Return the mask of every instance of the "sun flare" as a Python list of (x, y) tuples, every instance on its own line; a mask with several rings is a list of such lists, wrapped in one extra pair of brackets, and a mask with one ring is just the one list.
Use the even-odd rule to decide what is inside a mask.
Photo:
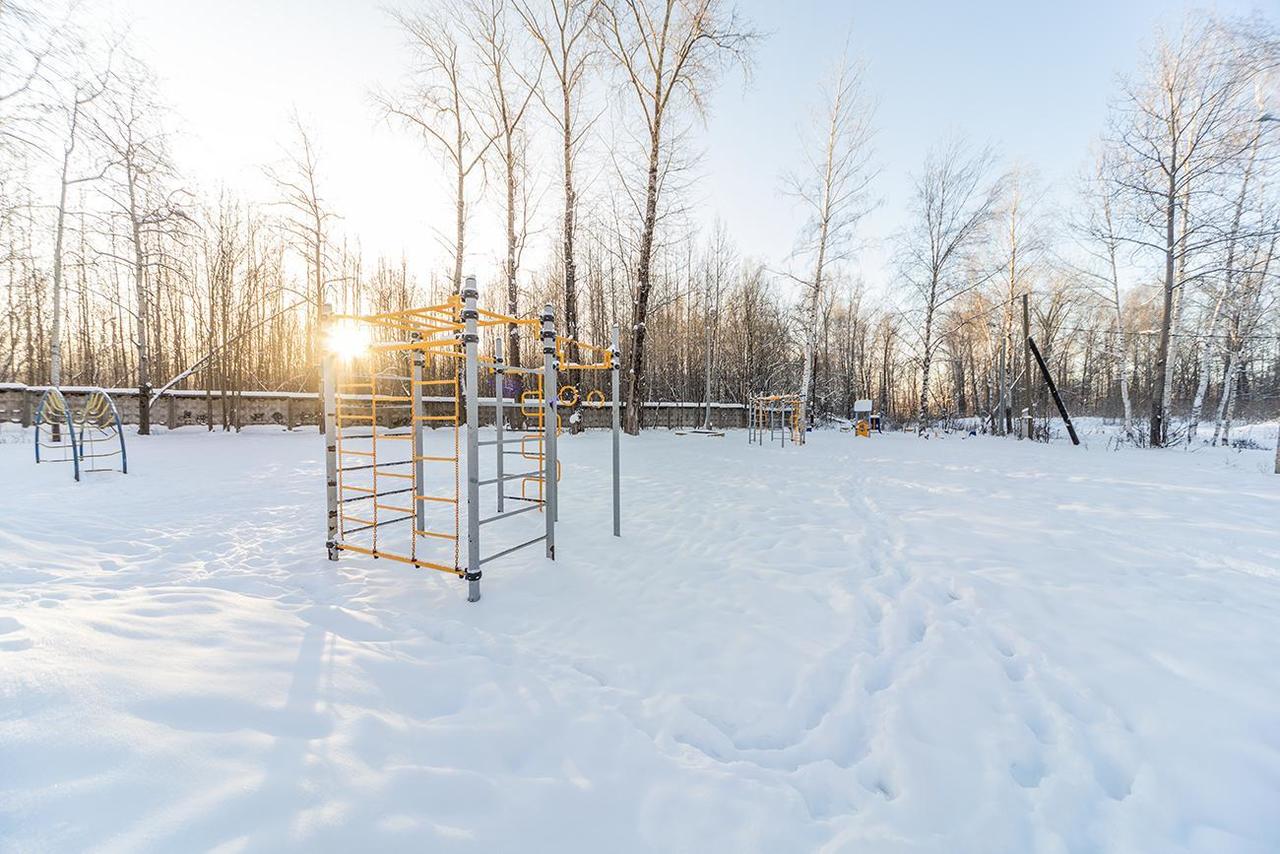
[(332, 354), (345, 361), (351, 361), (367, 355), (371, 344), (371, 340), (368, 329), (364, 325), (349, 321), (339, 321), (331, 325), (326, 335), (326, 349)]

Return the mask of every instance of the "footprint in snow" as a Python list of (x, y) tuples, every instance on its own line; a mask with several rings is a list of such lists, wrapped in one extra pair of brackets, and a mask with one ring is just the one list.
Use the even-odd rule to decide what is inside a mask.
[(28, 637), (12, 637), (13, 634), (24, 628), (23, 624), (15, 618), (9, 617), (0, 617), (0, 651), (13, 652), (23, 651), (32, 647), (33, 643)]
[(1010, 772), (1015, 781), (1024, 788), (1037, 788), (1047, 773), (1042, 759), (1036, 755), (1027, 759), (1014, 761), (1010, 767)]

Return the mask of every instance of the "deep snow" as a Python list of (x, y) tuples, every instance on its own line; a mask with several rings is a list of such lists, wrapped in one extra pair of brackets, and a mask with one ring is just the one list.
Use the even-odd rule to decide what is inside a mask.
[(1280, 844), (1280, 477), (1270, 474), (1272, 452), (1106, 450), (997, 440), (815, 433), (805, 448), (749, 447), (742, 432), (718, 438), (651, 432), (624, 442), (624, 539), (609, 536), (607, 435), (567, 436), (557, 562), (529, 550), (486, 567), (483, 602), (469, 606), (457, 578), (361, 557), (325, 561), (321, 440), (312, 432), (178, 433), (130, 438), (131, 475), (93, 475), (77, 486), (64, 467), (32, 464), (30, 434), (8, 430), (0, 447), (0, 849), (7, 851), (424, 851), (1277, 852)]

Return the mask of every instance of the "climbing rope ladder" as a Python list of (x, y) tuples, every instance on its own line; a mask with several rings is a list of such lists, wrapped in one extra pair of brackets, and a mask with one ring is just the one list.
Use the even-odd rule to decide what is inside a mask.
[[(468, 277), (464, 292), (439, 305), (374, 315), (338, 315), (325, 308), (324, 326), (328, 340), (323, 365), (328, 513), (328, 555), (335, 561), (343, 550), (455, 574), (468, 581), (468, 601), (478, 601), (482, 565), (528, 546), (544, 542), (547, 558), (554, 559), (560, 471), (556, 440), (561, 430), (558, 349), (551, 306), (535, 318), (519, 318), (478, 309), (474, 277)], [(492, 357), (479, 354), (480, 330), (514, 326), (536, 330), (542, 344), (543, 364), (537, 368), (506, 365), (499, 334)], [(537, 511), (544, 517), (541, 527), (515, 526), (516, 539), (497, 537), (499, 548), (490, 554), (481, 554), (481, 526)], [(527, 388), (516, 401), (525, 426), (517, 431), (505, 426), (503, 380), (508, 373), (525, 376)], [(609, 364), (614, 371), (615, 445), (615, 535), (620, 533), (618, 524), (616, 352), (610, 351)], [(446, 451), (426, 453), (426, 428), (449, 430)], [(480, 440), (480, 406), (494, 407), (494, 439)], [(479, 448), (495, 446), (495, 472), (490, 477), (481, 472)], [(481, 487), (496, 487), (496, 513), (485, 517), (480, 500)], [(494, 376), (494, 398), (482, 400), (479, 393), (481, 373)], [(515, 457), (519, 471), (506, 471), (507, 457)]]

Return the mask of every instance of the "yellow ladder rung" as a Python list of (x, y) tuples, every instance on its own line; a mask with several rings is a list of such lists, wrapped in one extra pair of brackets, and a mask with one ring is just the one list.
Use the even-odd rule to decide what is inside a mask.
[(437, 496), (415, 495), (415, 500), (420, 501), (430, 501), (434, 502), (456, 504), (458, 499), (454, 498), (442, 497)]
[(421, 568), (428, 568), (457, 574), (461, 573), (458, 568), (377, 550), (365, 548), (347, 543), (339, 543), (337, 548), (380, 558), (384, 558), (412, 565)]
[(422, 385), (452, 385), (456, 386), (459, 381), (455, 378), (453, 379), (440, 379), (418, 380), (414, 381), (415, 384)]
[(361, 517), (351, 516), (342, 513), (341, 518), (345, 521), (352, 521), (372, 525), (377, 524), (374, 520), (366, 519)]
[(372, 452), (360, 451), (341, 448), (336, 449), (340, 455), (352, 455), (368, 457), (373, 457), (376, 455)]
[(341, 484), (341, 489), (348, 490), (370, 494), (376, 493), (374, 489), (345, 484)]
[(375, 508), (385, 510), (410, 514), (414, 513), (414, 509), (410, 508), (393, 505), (382, 504), (375, 502)]
[(459, 457), (431, 456), (418, 456), (413, 458), (414, 461), (427, 461), (450, 462), (457, 462)]
[(384, 435), (379, 437), (382, 440), (412, 440), (415, 438), (411, 435)]
[(432, 416), (433, 415), (414, 416), (414, 420), (419, 421), (451, 421), (456, 422), (458, 418), (458, 415), (454, 415)]
[(377, 477), (387, 477), (412, 480), (415, 475), (392, 472), (381, 472)]
[(410, 401), (411, 397), (404, 395), (373, 395), (371, 399), (374, 401), (389, 402), (401, 402)]
[(415, 534), (419, 536), (430, 537), (448, 540), (456, 540), (458, 539), (456, 535), (427, 531), (415, 531)]

